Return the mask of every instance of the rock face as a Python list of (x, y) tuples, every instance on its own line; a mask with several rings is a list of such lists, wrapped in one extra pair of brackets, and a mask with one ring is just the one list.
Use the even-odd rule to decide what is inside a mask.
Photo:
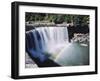
[(73, 39), (72, 37), (71, 42), (76, 42), (84, 44), (87, 44), (88, 46), (89, 42), (89, 34), (87, 32), (87, 34), (75, 33)]
[(36, 63), (29, 57), (28, 53), (25, 53), (25, 68), (37, 68), (38, 67)]
[(85, 34), (89, 33), (89, 26), (88, 25), (84, 26), (83, 26), (77, 25), (79, 26), (68, 26), (68, 28), (69, 40), (70, 40), (74, 37), (74, 33), (78, 33)]

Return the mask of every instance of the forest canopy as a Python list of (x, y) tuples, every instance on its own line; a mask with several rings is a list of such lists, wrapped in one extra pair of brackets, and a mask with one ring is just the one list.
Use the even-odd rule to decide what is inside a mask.
[(78, 24), (82, 24), (86, 25), (89, 24), (89, 15), (81, 15), (67, 14), (56, 14), (42, 13), (32, 13), (26, 12), (25, 19), (26, 22), (32, 21), (33, 22), (44, 21), (58, 23), (64, 23), (62, 22), (71, 23)]

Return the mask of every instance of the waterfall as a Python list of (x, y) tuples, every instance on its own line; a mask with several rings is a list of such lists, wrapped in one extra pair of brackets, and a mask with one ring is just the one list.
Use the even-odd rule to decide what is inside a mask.
[(41, 52), (38, 54), (43, 53), (48, 53), (52, 55), (53, 54), (57, 54), (60, 50), (66, 46), (69, 40), (68, 36), (68, 32), (67, 27), (39, 27), (37, 28), (36, 28), (30, 31), (26, 32), (26, 34), (31, 34), (32, 38), (31, 36), (33, 42), (32, 47), (34, 47), (34, 51), (35, 49), (37, 52)]

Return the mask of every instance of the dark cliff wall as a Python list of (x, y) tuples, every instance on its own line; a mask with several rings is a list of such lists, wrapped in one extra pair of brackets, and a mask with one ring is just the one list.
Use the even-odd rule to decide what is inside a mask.
[(76, 26), (69, 26), (68, 29), (69, 40), (70, 42), (70, 38), (71, 40), (74, 35), (74, 33), (80, 33), (84, 34), (89, 33), (89, 29), (88, 25), (84, 26), (79, 26), (81, 25), (74, 27)]

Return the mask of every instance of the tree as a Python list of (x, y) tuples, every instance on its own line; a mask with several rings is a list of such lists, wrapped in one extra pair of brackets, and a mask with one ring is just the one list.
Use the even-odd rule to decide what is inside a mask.
[(36, 22), (39, 21), (44, 21), (53, 22), (57, 24), (58, 23), (64, 23), (62, 22), (73, 23), (75, 25), (85, 25), (89, 24), (89, 15), (80, 15), (66, 14), (55, 14), (41, 13), (26, 13), (26, 18), (25, 18), (27, 23), (27, 21), (30, 21)]

